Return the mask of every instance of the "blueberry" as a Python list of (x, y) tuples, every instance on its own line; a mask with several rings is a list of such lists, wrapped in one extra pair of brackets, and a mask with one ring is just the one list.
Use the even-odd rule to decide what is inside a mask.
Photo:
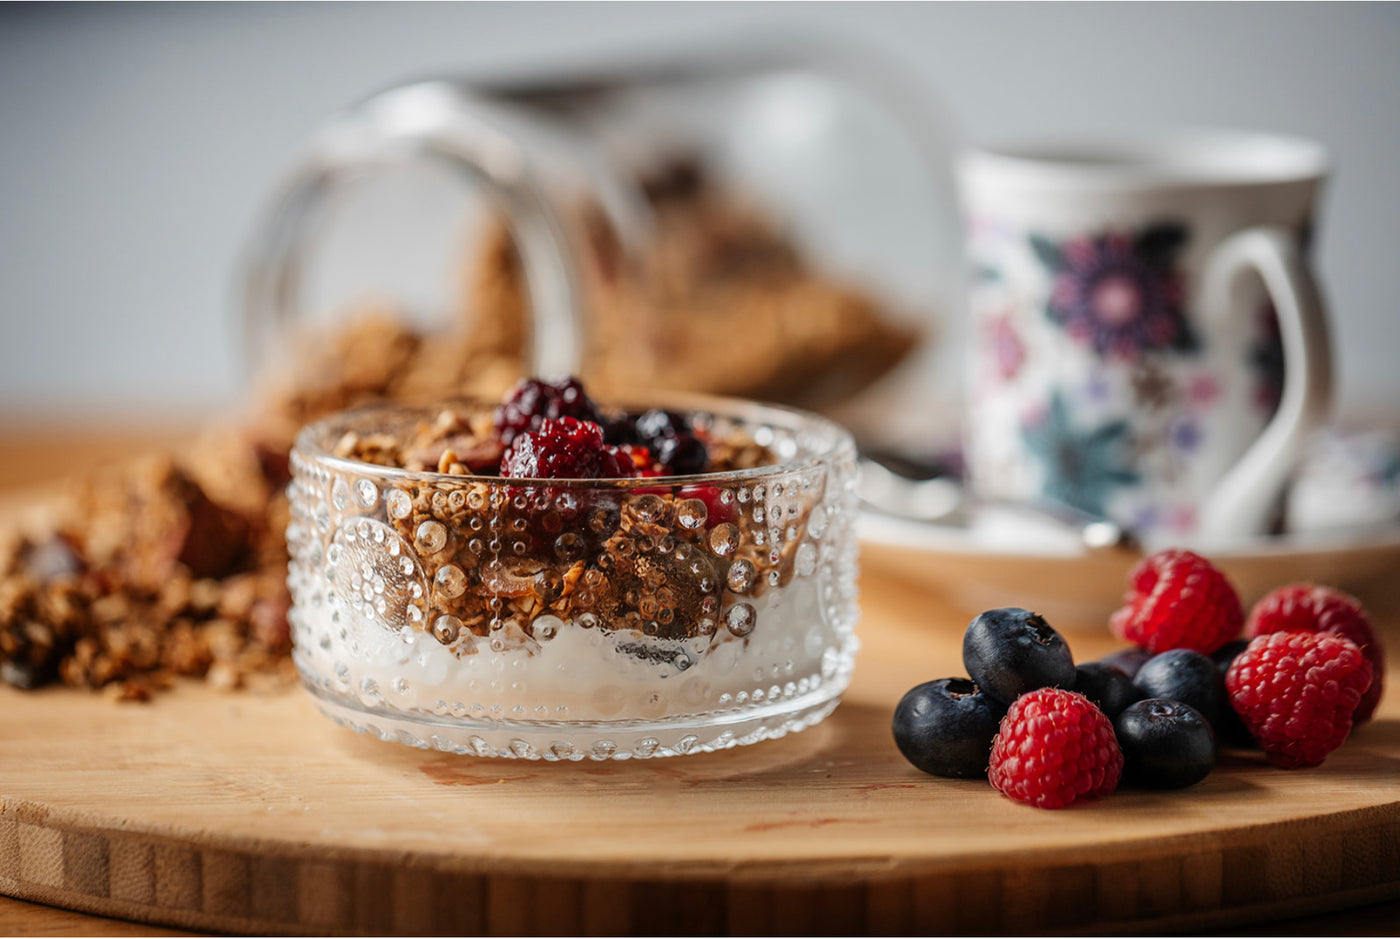
[(1198, 710), (1183, 702), (1159, 698), (1149, 698), (1128, 706), (1115, 721), (1115, 732), (1124, 757), (1124, 776), (1130, 782), (1147, 788), (1174, 789), (1187, 787), (1203, 779), (1215, 765), (1215, 738), (1210, 724)]
[(1219, 720), (1222, 702), (1225, 698), (1223, 680), (1211, 659), (1200, 652), (1186, 649), (1173, 649), (1155, 656), (1142, 666), (1133, 681), (1145, 698), (1163, 698), (1182, 702), (1194, 708), (1214, 726)]
[(1019, 608), (1003, 608), (982, 612), (970, 623), (963, 640), (963, 661), (971, 680), (987, 695), (1007, 706), (1023, 693), (1045, 687), (1072, 688), (1075, 680), (1075, 667), (1071, 653), (1063, 638), (1038, 614)]
[(672, 412), (659, 409), (651, 409), (638, 416), (635, 422), (635, 432), (642, 443), (653, 446), (659, 440), (689, 432), (691, 427), (685, 416), (677, 412)]
[(1142, 695), (1126, 672), (1117, 666), (1101, 662), (1090, 662), (1076, 667), (1074, 690), (1082, 694), (1099, 707), (1110, 720), (1114, 719), (1130, 704), (1140, 699)]
[(1148, 650), (1137, 647), (1129, 647), (1117, 651), (1101, 658), (1100, 662), (1120, 668), (1131, 678), (1135, 676), (1140, 668), (1154, 656)]
[(895, 709), (892, 726), (895, 742), (906, 759), (917, 768), (932, 775), (960, 778), (978, 778), (986, 775), (992, 743), (1005, 709), (979, 691), (972, 681), (964, 678), (947, 678), (918, 685), (905, 694)]
[[(1237, 748), (1254, 748), (1259, 745), (1239, 716), (1229, 704), (1228, 693), (1223, 693), (1219, 718), (1215, 726), (1218, 738), (1221, 742)], [(1227, 644), (1212, 655), (1222, 682), (1235, 658), (1247, 648), (1249, 640), (1236, 640)]]
[(675, 436), (663, 438), (657, 443), (653, 456), (664, 468), (667, 475), (692, 475), (706, 472), (709, 468), (709, 457), (707, 448), (699, 439), (687, 432)]
[(1241, 639), (1232, 641), (1223, 646), (1211, 656), (1222, 678), (1236, 657), (1248, 647), (1250, 641)]
[(54, 663), (35, 664), (29, 661), (8, 659), (0, 663), (0, 679), (14, 687), (24, 690), (31, 690), (54, 681), (59, 677)]
[(623, 416), (604, 420), (602, 424), (605, 443), (612, 446), (629, 445), (637, 445), (643, 443), (637, 431), (635, 417)]

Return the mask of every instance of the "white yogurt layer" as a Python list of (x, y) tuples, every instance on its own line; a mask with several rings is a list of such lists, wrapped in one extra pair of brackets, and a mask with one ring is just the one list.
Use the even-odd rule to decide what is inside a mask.
[(328, 690), (351, 696), (365, 705), (467, 718), (542, 721), (600, 721), (662, 718), (778, 702), (815, 691), (836, 673), (845, 630), (827, 621), (818, 598), (817, 579), (800, 579), (790, 588), (774, 588), (749, 602), (755, 614), (752, 631), (742, 639), (721, 625), (714, 636), (667, 642), (628, 632), (608, 632), (551, 617), (534, 625), (536, 635), (554, 634), (542, 643), (528, 638), (515, 622), (503, 623), (486, 638), (466, 634), (449, 648), (426, 632), (388, 627), (321, 595), (294, 611), (297, 665)]

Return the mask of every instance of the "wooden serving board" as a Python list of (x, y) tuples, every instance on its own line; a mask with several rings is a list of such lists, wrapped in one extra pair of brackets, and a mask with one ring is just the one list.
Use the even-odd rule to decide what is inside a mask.
[[(959, 672), (963, 614), (903, 581), (867, 574), (863, 582), (863, 649), (848, 699), (826, 723), (796, 736), (717, 754), (621, 763), (547, 763), (480, 760), (412, 749), (359, 736), (323, 719), (299, 689), (271, 696), (222, 695), (191, 684), (146, 705), (121, 705), (69, 690), (0, 693), (0, 892), (73, 909), (181, 927), (273, 933), (900, 933), (1182, 930), (1294, 916), (1400, 897), (1400, 708), (1393, 699), (1320, 769), (1288, 772), (1270, 768), (1255, 754), (1229, 755), (1204, 783), (1178, 793), (1120, 792), (1100, 802), (1049, 812), (1012, 804), (981, 781), (942, 780), (920, 774), (902, 761), (888, 731), (893, 706), (907, 687)], [(1109, 637), (1074, 635), (1076, 657), (1090, 659), (1112, 648)]]

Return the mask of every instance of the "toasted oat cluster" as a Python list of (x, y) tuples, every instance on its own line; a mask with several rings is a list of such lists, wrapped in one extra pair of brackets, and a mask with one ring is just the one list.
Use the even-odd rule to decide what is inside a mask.
[[(286, 572), (288, 452), (300, 427), (331, 412), (379, 400), (409, 401), (458, 395), (497, 396), (519, 376), (526, 300), (519, 260), (503, 223), (465, 264), (467, 298), (457, 323), (431, 336), (388, 309), (368, 311), (293, 353), (290, 368), (263, 377), (253, 418), (244, 426), (218, 428), (178, 457), (154, 456), (77, 481), (40, 526), (24, 533), (0, 533), (0, 678), (25, 689), (59, 680), (73, 687), (104, 688), (119, 699), (143, 699), (178, 676), (195, 676), (227, 689), (289, 680)], [(770, 223), (720, 193), (686, 160), (655, 173), (644, 186), (657, 217), (643, 291), (626, 270), (629, 263), (597, 213), (582, 209), (577, 220), (591, 252), (583, 266), (590, 342), (585, 376), (599, 393), (612, 398), (656, 386), (816, 405), (876, 379), (906, 354), (917, 337), (889, 321), (868, 297), (816, 273)], [(345, 453), (371, 462), (468, 477), (498, 472), (506, 447), (494, 414), (447, 413), (415, 439), (342, 441)], [(643, 564), (625, 559), (638, 538), (665, 537), (621, 516), (602, 544), (623, 575), (603, 588), (598, 569), (545, 584), (520, 603), (592, 602), (602, 611), (627, 603), (626, 576), (647, 577)], [(701, 451), (682, 434), (669, 436), (664, 453), (624, 439), (604, 420), (605, 444), (632, 460), (636, 476), (693, 470)], [(713, 469), (751, 466), (767, 458), (748, 441), (708, 440), (702, 456)], [(728, 337), (721, 362), (715, 361), (715, 337)]]
[[(415, 472), (434, 472), (450, 475), (500, 476), (502, 460), (510, 450), (497, 417), (529, 386), (549, 387), (547, 383), (525, 378), (495, 411), (471, 402), (452, 402), (437, 411), (435, 419), (416, 423), (408, 434), (346, 432), (331, 450), (335, 456)], [(684, 415), (658, 410), (630, 413), (624, 411), (600, 412), (595, 408), (590, 422), (598, 425), (605, 441), (615, 444), (631, 461), (635, 470), (618, 476), (672, 476), (748, 469), (774, 462), (773, 454), (747, 435), (732, 430), (722, 434), (692, 427)], [(678, 469), (661, 458), (680, 449), (674, 441), (695, 437), (703, 455)], [(533, 425), (526, 423), (524, 433), (537, 433), (542, 422), (552, 419), (541, 415)]]
[[(494, 410), (464, 403), (423, 412), (436, 417), (387, 424), (373, 434), (342, 430), (330, 448), (333, 457), (417, 472), (415, 476), (358, 477), (375, 522), (382, 518), (423, 567), (434, 609), (411, 620), (460, 655), (478, 650), (474, 637), (511, 647), (533, 648), (537, 629), (555, 630), (563, 623), (635, 635), (636, 655), (661, 654), (648, 640), (678, 641), (712, 636), (722, 628), (742, 638), (754, 627), (749, 601), (792, 579), (799, 539), (816, 493), (798, 476), (789, 481), (792, 491), (771, 518), (743, 503), (764, 499), (762, 484), (749, 489), (741, 477), (715, 475), (773, 465), (777, 457), (737, 425), (704, 415), (669, 411), (611, 412), (593, 405), (576, 379), (552, 384), (526, 378)], [(304, 518), (310, 519), (319, 487), (308, 479), (292, 484)], [(520, 450), (551, 455), (517, 473)], [(721, 621), (721, 599), (737, 597), (733, 622)], [(552, 417), (565, 408), (592, 418)], [(589, 459), (597, 452), (616, 456), (614, 463)], [(569, 485), (614, 479), (626, 485)], [(339, 551), (357, 551), (349, 541)]]
[[(775, 462), (774, 454), (737, 429), (717, 430), (674, 411), (608, 412), (595, 406), (576, 380), (552, 384), (524, 378), (494, 411), (468, 406), (442, 408), (434, 421), (419, 422), (406, 435), (345, 433), (333, 448), (336, 456), (410, 470), (431, 470), (457, 478), (395, 483), (385, 496), (388, 520), (405, 542), (419, 546), (441, 538), (442, 548), (422, 552), (432, 557), (437, 594), (453, 619), (438, 638), (451, 646), (462, 629), (483, 636), (501, 619), (531, 624), (543, 613), (665, 639), (685, 639), (713, 633), (717, 625), (719, 585), (735, 561), (761, 591), (771, 569), (781, 582), (791, 577), (791, 550), (775, 559), (745, 534), (732, 491), (716, 484), (680, 482), (693, 474), (749, 469)], [(556, 478), (657, 478), (658, 484), (637, 491), (573, 490), (535, 484), (504, 489), (494, 477), (514, 476), (512, 455), (528, 445), (538, 448), (559, 447)], [(602, 473), (569, 450), (591, 444), (620, 455), (622, 468)], [(716, 569), (710, 539), (721, 542), (722, 569)], [(550, 417), (563, 407), (593, 418)], [(699, 457), (676, 445), (676, 440), (694, 441)], [(669, 453), (687, 461), (685, 466), (668, 465), (663, 456)], [(583, 465), (595, 471), (573, 472)]]

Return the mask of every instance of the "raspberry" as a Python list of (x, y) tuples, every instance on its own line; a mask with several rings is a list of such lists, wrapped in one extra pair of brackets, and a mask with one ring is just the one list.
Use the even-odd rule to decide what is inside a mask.
[(1292, 584), (1274, 590), (1255, 605), (1245, 626), (1245, 635), (1251, 639), (1266, 634), (1283, 631), (1328, 633), (1344, 637), (1356, 644), (1372, 667), (1372, 684), (1364, 695), (1353, 719), (1356, 725), (1370, 720), (1383, 693), (1385, 666), (1384, 646), (1366, 612), (1355, 598), (1332, 588), (1307, 584)]
[(1081, 798), (1096, 798), (1109, 795), (1118, 787), (1124, 760), (1110, 720), (1082, 694), (1045, 687), (1018, 697), (1002, 720), (990, 754), (989, 779), (993, 787), (1014, 800), (1045, 808), (1062, 808)]
[(1350, 639), (1326, 633), (1280, 632), (1257, 637), (1233, 662), (1224, 678), (1230, 701), (1271, 762), (1280, 767), (1293, 768), (1318, 765), (1345, 740), (1353, 725), (1353, 715), (1371, 681), (1371, 665)]
[(516, 478), (629, 478), (637, 475), (636, 468), (628, 455), (604, 444), (601, 427), (594, 423), (564, 417), (557, 419), (545, 419), (537, 430), (520, 433), (505, 452), (500, 467), (501, 476)]
[(581, 421), (600, 423), (600, 417), (596, 408), (577, 379), (571, 378), (555, 383), (526, 378), (520, 380), (494, 412), (493, 419), (497, 435), (503, 444), (508, 446), (520, 433), (538, 430), (543, 420), (571, 417)]
[(1202, 557), (1186, 550), (1165, 550), (1152, 555), (1139, 562), (1129, 575), (1131, 588), (1125, 597), (1125, 605), (1113, 614), (1109, 624), (1114, 634), (1156, 654), (1175, 648), (1191, 649), (1208, 655), (1238, 636), (1244, 616), (1238, 595), (1222, 573)]

